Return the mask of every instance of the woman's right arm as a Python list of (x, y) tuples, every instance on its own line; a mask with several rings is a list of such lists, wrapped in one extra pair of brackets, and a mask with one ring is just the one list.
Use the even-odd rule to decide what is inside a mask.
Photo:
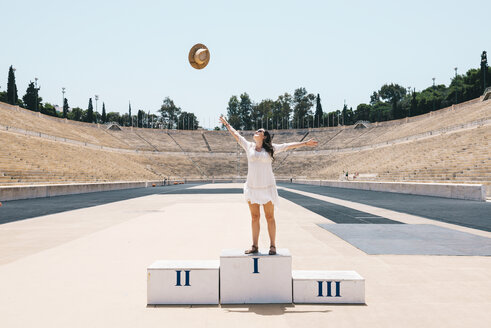
[(226, 117), (220, 116), (220, 121), (227, 129), (232, 135), (236, 140), (238, 143), (239, 141), (239, 133), (229, 124), (225, 118)]
[(245, 149), (247, 148), (247, 145), (248, 143), (245, 138), (238, 133), (227, 121), (224, 116), (220, 116), (220, 121), (228, 130), (240, 145)]

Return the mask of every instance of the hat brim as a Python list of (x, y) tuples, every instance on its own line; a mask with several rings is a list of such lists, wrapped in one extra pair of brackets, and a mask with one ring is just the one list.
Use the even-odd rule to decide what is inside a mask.
[[(189, 52), (188, 58), (189, 62), (193, 68), (198, 69), (202, 69), (208, 65), (210, 58), (210, 53), (208, 49), (205, 45), (198, 43), (199, 44), (194, 45)], [(195, 53), (200, 49), (204, 49), (208, 50), (208, 55), (205, 61), (201, 64), (199, 64), (195, 61), (194, 57)]]

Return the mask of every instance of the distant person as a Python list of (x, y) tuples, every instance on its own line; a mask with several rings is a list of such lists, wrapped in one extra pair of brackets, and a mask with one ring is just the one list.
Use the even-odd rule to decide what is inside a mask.
[(272, 162), (274, 159), (274, 154), (284, 151), (305, 146), (315, 147), (319, 143), (312, 138), (307, 141), (278, 144), (272, 144), (270, 133), (264, 129), (258, 129), (253, 136), (254, 142), (249, 142), (232, 127), (222, 115), (219, 120), (228, 130), (245, 151), (248, 159), (248, 170), (247, 179), (244, 185), (244, 194), (250, 210), (252, 222), (252, 244), (251, 248), (245, 251), (245, 254), (258, 253), (258, 243), (260, 228), (260, 206), (262, 204), (268, 225), (268, 231), (270, 239), (270, 244), (269, 255), (276, 255), (276, 249), (275, 240), (276, 234), (276, 227), (274, 215), (274, 206), (278, 204), (279, 199), (272, 167)]

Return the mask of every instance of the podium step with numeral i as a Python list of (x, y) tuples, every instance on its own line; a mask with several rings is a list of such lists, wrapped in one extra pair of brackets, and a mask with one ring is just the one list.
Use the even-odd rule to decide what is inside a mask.
[(267, 253), (249, 254), (244, 254), (244, 250), (223, 250), (220, 257), (220, 298), (222, 304), (268, 303), (292, 303), (292, 258), (288, 249), (278, 249), (276, 255), (268, 255)]

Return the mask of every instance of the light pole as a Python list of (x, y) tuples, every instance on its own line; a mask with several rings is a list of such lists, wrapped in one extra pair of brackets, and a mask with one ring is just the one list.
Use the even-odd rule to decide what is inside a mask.
[(435, 85), (435, 79), (434, 77), (432, 78), (433, 82), (433, 111), (435, 111), (435, 91), (434, 93)]
[(65, 87), (62, 87), (62, 108), (64, 111), (65, 96), (64, 97), (65, 91)]
[[(408, 99), (409, 99), (411, 91), (411, 87), (410, 86), (406, 88), (409, 90), (407, 91)], [(410, 106), (410, 102), (409, 101), (409, 106), (408, 115), (405, 117), (409, 117), (411, 116), (410, 114), (411, 110)]]
[(38, 88), (37, 83), (38, 79), (39, 78), (35, 77), (35, 85), (36, 95), (36, 99), (35, 110), (38, 111)]
[(95, 123), (97, 123), (98, 105), (97, 107), (99, 96), (97, 95), (95, 95), (96, 107)]
[(488, 69), (487, 56), (487, 52), (485, 51), (483, 51), (481, 57), (481, 71), (483, 75), (483, 91), (485, 91), (487, 86), (486, 79)]
[(455, 72), (455, 80), (454, 78), (455, 82), (455, 102), (457, 105), (457, 70), (458, 68), (456, 67), (454, 68)]

